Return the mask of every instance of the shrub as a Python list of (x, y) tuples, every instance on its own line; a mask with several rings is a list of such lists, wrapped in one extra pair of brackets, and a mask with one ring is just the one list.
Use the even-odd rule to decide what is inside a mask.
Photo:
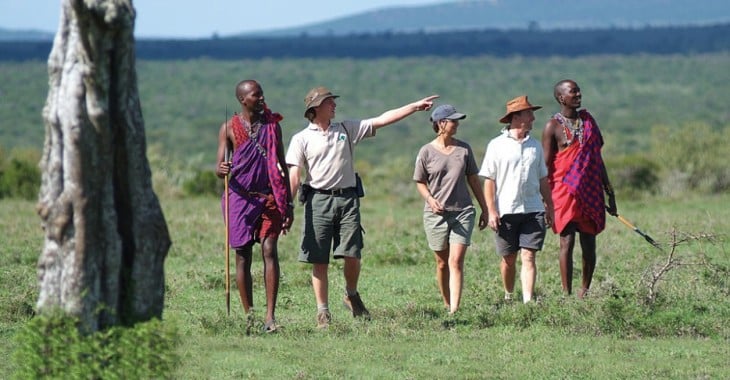
[(730, 128), (714, 129), (704, 123), (696, 123), (687, 125), (679, 131), (670, 134), (669, 130), (664, 127), (657, 127), (652, 132), (653, 154), (662, 165), (665, 173), (663, 177), (663, 192), (670, 195), (687, 191), (699, 192), (709, 194), (720, 193), (730, 190), (730, 170), (725, 163), (723, 158), (730, 155), (730, 149), (725, 142), (730, 136)]
[(30, 200), (37, 198), (40, 185), (40, 171), (36, 162), (32, 162), (22, 159), (16, 158), (12, 158), (0, 170), (0, 198), (4, 197), (19, 198)]
[(617, 193), (623, 197), (635, 198), (643, 195), (654, 194), (658, 191), (660, 166), (653, 161), (645, 157), (636, 155), (628, 155), (613, 159), (607, 160), (606, 164), (610, 179)]
[(223, 181), (216, 176), (211, 170), (197, 170), (192, 178), (183, 182), (183, 193), (188, 196), (220, 196), (223, 192)]
[(12, 356), (17, 368), (15, 378), (77, 378), (81, 379), (134, 378), (170, 378), (178, 359), (174, 350), (178, 340), (177, 332), (158, 320), (154, 320), (138, 324), (133, 327), (115, 327), (88, 335), (82, 334), (77, 327), (78, 319), (58, 313), (34, 318), (16, 335), (17, 349)]

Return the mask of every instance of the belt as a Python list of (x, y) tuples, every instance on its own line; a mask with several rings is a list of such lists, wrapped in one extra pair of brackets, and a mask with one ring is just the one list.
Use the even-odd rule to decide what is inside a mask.
[(252, 197), (267, 198), (272, 193), (261, 193), (254, 191), (249, 191), (248, 193), (247, 191), (248, 196)]
[(315, 193), (331, 195), (341, 195), (355, 191), (355, 187), (348, 187), (350, 188), (330, 189), (318, 189), (312, 188), (312, 189)]
[(255, 197), (266, 198), (273, 193), (269, 191), (261, 192), (254, 192), (249, 191), (243, 193), (251, 197)]

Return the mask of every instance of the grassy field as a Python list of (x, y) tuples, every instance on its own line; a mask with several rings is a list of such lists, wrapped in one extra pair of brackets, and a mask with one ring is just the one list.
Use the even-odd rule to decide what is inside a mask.
[[(334, 320), (327, 332), (315, 329), (315, 308), (308, 266), (295, 261), (300, 235), (301, 210), (293, 233), (281, 238), (282, 279), (276, 319), (284, 328), (275, 335), (260, 334), (264, 305), (260, 257), (253, 263), (257, 325), (249, 332), (236, 293), (232, 293), (232, 315), (225, 314), (223, 232), (218, 199), (209, 198), (161, 200), (174, 243), (166, 262), (167, 293), (164, 320), (177, 328), (181, 341), (177, 349), (180, 360), (172, 379), (292, 378), (297, 379), (340, 378), (597, 378), (729, 378), (730, 300), (727, 275), (730, 264), (726, 240), (730, 227), (730, 194), (678, 200), (646, 199), (640, 202), (619, 201), (619, 211), (666, 247), (663, 253), (612, 217), (607, 222), (607, 230), (599, 236), (598, 263), (592, 294), (584, 301), (561, 296), (557, 257), (557, 238), (550, 233), (544, 250), (538, 254), (538, 304), (504, 304), (491, 231), (477, 232), (467, 255), (463, 304), (458, 316), (450, 318), (442, 308), (435, 281), (433, 255), (428, 250), (421, 227), (420, 206), (414, 187), (392, 184), (390, 194), (372, 188), (362, 204), (366, 243), (360, 291), (374, 318), (369, 322), (353, 320), (340, 303), (344, 285), (339, 261), (330, 268), (330, 304)], [(9, 378), (13, 371), (14, 334), (31, 316), (37, 294), (36, 260), (42, 247), (42, 234), (32, 201), (1, 200), (0, 205), (0, 285), (5, 290), (0, 296), (0, 378)], [(647, 288), (640, 279), (648, 268), (667, 261), (672, 236), (691, 240), (676, 247), (674, 258), (684, 264), (668, 272), (658, 283), (659, 297), (651, 304), (644, 300)]]

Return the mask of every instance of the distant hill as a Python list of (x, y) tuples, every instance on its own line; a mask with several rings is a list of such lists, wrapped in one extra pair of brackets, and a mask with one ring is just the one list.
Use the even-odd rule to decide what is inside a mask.
[(730, 1), (726, 0), (493, 0), (452, 1), (423, 6), (393, 6), (318, 23), (290, 28), (241, 34), (237, 36), (340, 36), (353, 34), (431, 32), (490, 29), (504, 30), (509, 29), (527, 29), (531, 30), (633, 28), (652, 26), (694, 26), (730, 22)]

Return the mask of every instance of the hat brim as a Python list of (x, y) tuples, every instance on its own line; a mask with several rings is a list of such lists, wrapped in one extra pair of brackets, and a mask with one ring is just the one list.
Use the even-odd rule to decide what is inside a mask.
[(458, 113), (458, 112), (444, 118), (444, 119), (457, 120), (461, 120), (465, 119), (467, 115), (462, 113)]
[(319, 99), (316, 99), (311, 102), (306, 108), (304, 113), (305, 117), (308, 111), (313, 108), (320, 106), (323, 101), (328, 98), (338, 98), (341, 96), (337, 95), (330, 94), (330, 95), (323, 96)]
[[(462, 120), (466, 118), (467, 116), (466, 114), (460, 113), (459, 114), (458, 112), (448, 116), (438, 119), (439, 120)], [(434, 120), (431, 118), (429, 118), (432, 122), (436, 121), (438, 120)]]
[(511, 115), (517, 112), (523, 111), (529, 109), (533, 110), (534, 111), (542, 108), (542, 106), (534, 106), (530, 107), (527, 107), (522, 109), (516, 110), (514, 110), (506, 114), (501, 118), (499, 120), (500, 123), (507, 123), (507, 124), (511, 122)]

